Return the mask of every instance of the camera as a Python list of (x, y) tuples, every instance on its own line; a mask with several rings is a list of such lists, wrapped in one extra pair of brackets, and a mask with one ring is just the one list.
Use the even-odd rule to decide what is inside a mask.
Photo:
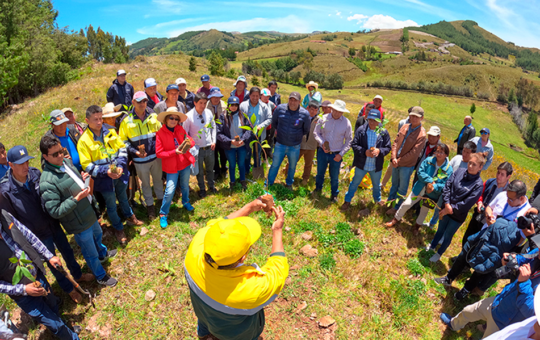
[(508, 261), (506, 265), (495, 270), (496, 277), (499, 279), (505, 278), (506, 277), (510, 274), (517, 275), (517, 273), (519, 269), (519, 265), (515, 253), (513, 253), (508, 255), (507, 260)]
[(540, 230), (540, 220), (537, 214), (534, 214), (530, 213), (530, 214), (522, 216), (519, 217), (517, 221), (517, 225), (519, 229), (527, 229), (530, 227), (531, 223), (534, 225), (535, 231), (537, 234)]

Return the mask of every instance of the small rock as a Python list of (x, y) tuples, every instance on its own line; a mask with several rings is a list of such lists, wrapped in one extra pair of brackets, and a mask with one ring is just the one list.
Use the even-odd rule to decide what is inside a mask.
[(135, 68), (139, 68), (139, 67), (136, 63), (134, 66)]
[(334, 234), (337, 232), (335, 230), (331, 230), (330, 233), (330, 234)]
[(362, 218), (368, 216), (369, 216), (370, 212), (370, 211), (367, 207), (366, 209), (360, 210), (358, 214), (358, 218)]
[(323, 317), (318, 321), (320, 327), (325, 328), (327, 328), (335, 323), (335, 320), (329, 316), (328, 315)]
[(155, 298), (156, 294), (156, 293), (152, 290), (151, 289), (147, 291), (145, 295), (145, 300), (149, 302), (150, 301), (151, 301)]
[(97, 313), (89, 319), (88, 324), (87, 322), (86, 330), (90, 332), (98, 332), (100, 329), (99, 325), (97, 325), (97, 322), (96, 322), (99, 317), (101, 313), (102, 312), (99, 312)]
[(285, 231), (289, 231), (292, 229), (289, 227), (285, 227)]
[(423, 277), (420, 281), (424, 284), (427, 284), (427, 280), (424, 278)]
[(388, 244), (389, 242), (390, 241), (386, 238), (385, 237), (382, 241), (383, 244)]
[(362, 236), (363, 236), (363, 232), (362, 232), (361, 228), (355, 228), (354, 230), (353, 228), (353, 232), (355, 235)]
[(292, 283), (292, 279), (289, 277), (287, 277), (285, 281), (285, 285), (286, 283), (287, 285)]
[(311, 240), (313, 237), (313, 232), (311, 231), (307, 231), (305, 232), (301, 235), (302, 239), (303, 239), (307, 241)]
[(307, 308), (307, 304), (304, 300), (302, 303), (298, 305), (295, 311), (295, 313), (299, 313), (306, 308)]
[(313, 320), (317, 317), (317, 315), (314, 311), (310, 316), (310, 319)]
[(300, 265), (296, 264), (297, 265), (294, 265), (291, 267), (290, 268), (291, 271), (300, 269)]
[(140, 232), (140, 236), (142, 236), (146, 235), (149, 231), (146, 227), (143, 227)]
[(306, 245), (300, 249), (300, 253), (308, 257), (316, 257), (318, 254), (318, 250), (314, 248), (310, 245)]

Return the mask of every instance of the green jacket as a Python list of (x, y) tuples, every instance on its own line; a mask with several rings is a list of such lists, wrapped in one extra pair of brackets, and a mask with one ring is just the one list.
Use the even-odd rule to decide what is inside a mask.
[[(90, 228), (97, 220), (95, 210), (87, 198), (78, 201), (73, 197), (82, 191), (78, 184), (65, 172), (47, 162), (43, 163), (43, 171), (40, 181), (40, 190), (45, 206), (46, 211), (54, 218), (58, 219), (68, 234), (78, 234)], [(73, 165), (71, 160), (65, 159), (64, 166), (68, 166), (83, 180), (78, 171)]]

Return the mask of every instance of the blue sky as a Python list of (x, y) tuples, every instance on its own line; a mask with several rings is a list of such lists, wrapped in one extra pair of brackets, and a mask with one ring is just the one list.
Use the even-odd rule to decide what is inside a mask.
[(53, 0), (54, 7), (60, 12), (57, 21), (60, 27), (66, 26), (78, 30), (90, 24), (126, 38), (130, 44), (149, 37), (174, 37), (186, 31), (203, 30), (213, 28), (224, 31), (237, 31), (244, 32), (257, 30), (302, 33), (318, 30), (339, 31), (356, 31), (360, 29), (387, 28), (396, 28), (433, 23), (443, 20), (474, 20), (482, 27), (504, 39), (526, 47), (540, 47), (540, 26), (538, 19), (540, 12), (540, 0), (441, 0), (437, 1), (417, 0), (395, 0), (349, 1), (338, 0), (328, 1), (247, 1), (235, 0), (190, 2), (177, 0), (148, 0), (114, 1), (92, 0)]

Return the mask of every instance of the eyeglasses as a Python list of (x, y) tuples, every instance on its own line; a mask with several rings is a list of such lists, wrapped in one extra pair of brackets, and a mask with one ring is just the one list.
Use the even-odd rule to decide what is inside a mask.
[(62, 155), (64, 155), (64, 150), (61, 150), (56, 152), (52, 154), (49, 155), (55, 158), (59, 156), (60, 155), (64, 156)]
[(175, 121), (180, 121), (180, 119), (178, 118), (170, 117), (167, 119)]
[(521, 197), (517, 197), (512, 199), (508, 197), (507, 198), (508, 202), (513, 203), (519, 200)]
[(437, 154), (445, 154), (445, 152), (441, 150), (438, 150), (433, 153)]

